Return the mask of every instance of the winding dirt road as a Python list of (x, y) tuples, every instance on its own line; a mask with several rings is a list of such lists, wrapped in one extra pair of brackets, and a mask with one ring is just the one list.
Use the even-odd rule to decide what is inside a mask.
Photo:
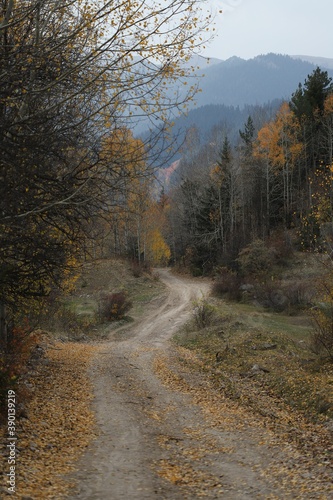
[[(174, 500), (199, 498), (230, 499), (308, 498), (301, 496), (302, 483), (294, 488), (289, 488), (287, 475), (273, 478), (270, 473), (273, 464), (284, 463), (288, 460), (288, 451), (272, 444), (272, 437), (262, 429), (258, 430), (250, 421), (233, 430), (228, 423), (232, 417), (227, 407), (219, 408), (220, 418), (218, 426), (209, 419), (198, 402), (194, 400), (190, 391), (184, 391), (167, 383), (166, 376), (170, 367), (181, 376), (191, 377), (176, 360), (177, 355), (169, 339), (188, 318), (192, 307), (192, 301), (207, 292), (208, 285), (203, 282), (176, 277), (167, 270), (159, 270), (160, 276), (167, 286), (168, 294), (153, 303), (142, 321), (125, 331), (116, 333), (103, 345), (96, 358), (91, 373), (95, 388), (94, 408), (96, 413), (99, 435), (79, 462), (79, 472), (74, 476), (78, 483), (78, 490), (68, 498), (84, 500), (126, 500), (163, 499)], [(205, 389), (199, 379), (189, 381), (199, 386), (201, 393)]]

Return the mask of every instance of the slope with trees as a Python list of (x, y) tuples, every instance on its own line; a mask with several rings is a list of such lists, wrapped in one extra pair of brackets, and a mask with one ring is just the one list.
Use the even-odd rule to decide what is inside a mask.
[[(84, 253), (92, 245), (86, 239), (98, 237), (101, 217), (113, 218), (116, 212), (131, 212), (129, 197), (130, 186), (137, 201), (147, 179), (153, 172), (152, 145), (164, 131), (160, 129), (143, 143), (125, 134), (125, 154), (119, 154), (119, 138), (132, 122), (132, 116), (146, 115), (152, 123), (163, 121), (167, 126), (170, 110), (185, 106), (197, 89), (187, 81), (194, 68), (181, 66), (204, 42), (203, 31), (210, 37), (211, 13), (200, 12), (195, 1), (174, 0), (154, 5), (149, 2), (122, 0), (101, 3), (87, 0), (26, 0), (19, 2), (3, 0), (0, 5), (0, 242), (0, 336), (2, 353), (9, 349), (15, 321), (31, 314), (44, 298), (51, 295), (56, 287), (70, 285), (71, 273)], [(168, 87), (176, 81), (186, 89), (185, 93), (170, 98)]]
[(208, 143), (201, 146), (195, 155), (195, 149), (186, 150), (186, 141), (183, 156), (178, 171), (178, 182), (170, 194), (173, 210), (179, 213), (178, 222), (181, 226), (177, 233), (182, 233), (182, 250), (173, 257), (179, 262), (191, 254), (190, 265), (199, 273), (210, 271), (222, 264), (236, 265), (237, 256), (243, 247), (258, 238), (265, 240), (278, 230), (291, 234), (300, 247), (309, 246), (319, 249), (324, 243), (324, 218), (326, 235), (328, 231), (329, 209), (321, 209), (323, 218), (319, 221), (317, 197), (321, 199), (320, 207), (329, 205), (328, 187), (331, 179), (332, 153), (331, 103), (333, 92), (331, 79), (326, 72), (317, 68), (293, 94), (290, 103), (284, 102), (272, 118), (265, 122), (256, 121), (250, 116), (240, 131), (237, 144), (230, 143), (227, 128), (216, 127)]

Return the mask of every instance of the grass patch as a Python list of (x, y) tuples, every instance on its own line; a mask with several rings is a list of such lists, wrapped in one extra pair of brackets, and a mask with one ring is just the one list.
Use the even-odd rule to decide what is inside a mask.
[(215, 311), (214, 323), (204, 328), (199, 328), (194, 314), (192, 318), (173, 339), (178, 345), (195, 351), (200, 362), (196, 367), (207, 373), (218, 387), (228, 396), (251, 408), (259, 414), (281, 416), (282, 411), (286, 416), (292, 411), (301, 412), (304, 417), (310, 421), (324, 421), (333, 418), (333, 365), (323, 361), (309, 349), (309, 341), (312, 329), (309, 319), (305, 316), (290, 316), (274, 313), (246, 304), (230, 304), (217, 299), (211, 299), (211, 304)]
[[(67, 338), (72, 338), (76, 340), (87, 337), (107, 337), (110, 331), (141, 317), (144, 313), (149, 302), (162, 294), (165, 287), (156, 275), (142, 272), (139, 276), (134, 275), (130, 263), (122, 259), (106, 259), (87, 263), (83, 265), (81, 275), (77, 281), (75, 290), (69, 295), (60, 298), (58, 302), (53, 304), (53, 310), (48, 312), (42, 320), (42, 328), (60, 334)], [(100, 311), (100, 299), (104, 296), (109, 296), (113, 294), (124, 294), (132, 307), (123, 314), (114, 317), (112, 322), (101, 316)]]

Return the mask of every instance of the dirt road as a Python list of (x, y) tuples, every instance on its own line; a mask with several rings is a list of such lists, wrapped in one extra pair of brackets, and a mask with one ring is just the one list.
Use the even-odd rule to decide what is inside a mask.
[(91, 372), (95, 387), (95, 399), (94, 406), (97, 418), (99, 437), (90, 447), (79, 463), (79, 472), (74, 476), (78, 481), (78, 490), (68, 498), (96, 500), (188, 499), (204, 497), (218, 499), (327, 498), (319, 495), (301, 496), (304, 489), (301, 479), (295, 481), (290, 475), (288, 464), (292, 458), (290, 452), (274, 442), (274, 437), (261, 426), (260, 430), (251, 419), (242, 421), (242, 415), (235, 416), (230, 407), (221, 405), (218, 409), (218, 423), (204, 411), (204, 407), (181, 382), (177, 386), (177, 380), (186, 380), (196, 394), (206, 392), (199, 378), (193, 377), (183, 369), (169, 340), (173, 334), (188, 317), (193, 306), (192, 301), (208, 291), (206, 283), (175, 277), (167, 270), (160, 270), (160, 276), (167, 286), (168, 294), (151, 305), (142, 321), (127, 330), (113, 334), (99, 352)]

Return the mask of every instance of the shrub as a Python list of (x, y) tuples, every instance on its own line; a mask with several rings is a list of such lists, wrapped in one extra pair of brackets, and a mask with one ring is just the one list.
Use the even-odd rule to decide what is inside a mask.
[(240, 267), (241, 271), (244, 275), (260, 276), (266, 273), (270, 270), (276, 259), (276, 253), (273, 248), (268, 248), (265, 242), (259, 239), (255, 240), (241, 251), (237, 260)]
[(140, 262), (137, 260), (133, 260), (131, 264), (131, 269), (134, 277), (137, 278), (141, 277), (144, 274), (151, 274), (151, 267), (150, 263), (146, 261)]
[(204, 328), (212, 324), (212, 322), (215, 316), (215, 310), (212, 305), (210, 305), (206, 299), (202, 299), (194, 302), (194, 309), (193, 314), (195, 323), (198, 328)]
[(54, 331), (61, 332), (67, 335), (69, 339), (74, 338), (78, 338), (86, 331), (91, 327), (92, 321), (89, 321), (86, 316), (80, 315), (76, 312), (75, 307), (71, 309), (70, 305), (60, 304), (58, 309), (54, 315), (51, 322), (48, 323), (47, 327)]
[(311, 347), (313, 351), (317, 354), (326, 354), (333, 363), (333, 303), (328, 303), (321, 306), (311, 310), (311, 315), (313, 319), (314, 323), (314, 330), (311, 337)]
[(126, 292), (120, 291), (122, 292), (109, 293), (102, 295), (100, 298), (98, 306), (99, 315), (101, 320), (112, 321), (122, 319), (132, 306), (132, 302), (127, 298)]
[(235, 300), (239, 301), (242, 297), (242, 293), (240, 289), (241, 283), (240, 277), (237, 274), (226, 267), (218, 268), (218, 273), (214, 282), (212, 286), (212, 291), (213, 295), (222, 297), (224, 296), (231, 300)]
[(292, 308), (303, 308), (311, 304), (315, 294), (313, 284), (303, 280), (297, 280), (292, 283), (284, 286), (283, 289), (284, 293), (288, 299), (288, 306)]
[(270, 309), (276, 312), (281, 312), (285, 310), (288, 306), (288, 299), (283, 290), (281, 284), (280, 280), (267, 280), (262, 282), (257, 282), (255, 287), (255, 291), (257, 299), (261, 305)]
[(291, 314), (300, 309), (307, 307), (313, 298), (314, 294), (313, 289), (308, 282), (303, 282), (299, 280), (292, 283), (286, 283), (278, 279), (271, 279), (257, 280), (254, 287), (254, 293), (257, 301), (263, 306), (271, 309), (276, 312), (280, 312), (287, 311)]

